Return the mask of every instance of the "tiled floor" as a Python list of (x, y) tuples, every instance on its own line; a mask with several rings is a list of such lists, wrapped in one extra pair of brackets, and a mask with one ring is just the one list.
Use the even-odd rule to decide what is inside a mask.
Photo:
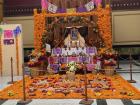
[[(79, 105), (79, 101), (81, 100), (77, 99), (33, 99), (35, 100), (31, 100), (33, 101), (27, 105)], [(94, 103), (91, 105), (140, 105), (140, 100), (125, 100), (113, 99), (99, 100), (95, 100), (94, 98)], [(6, 83), (10, 81), (10, 77), (0, 77), (0, 90), (8, 86), (9, 85)], [(137, 83), (133, 84), (131, 84), (140, 90), (140, 73), (133, 73), (133, 79), (137, 81)], [(20, 100), (0, 100), (0, 105), (17, 105), (17, 102)], [(120, 75), (127, 80), (131, 79), (130, 78), (130, 74), (128, 73), (120, 73)], [(15, 79), (13, 80), (17, 80), (16, 81), (21, 79), (22, 78), (17, 76), (13, 78)], [(130, 65), (119, 65), (122, 67), (129, 68), (128, 66)], [(140, 69), (140, 67), (136, 66), (138, 67), (135, 66), (135, 68)]]

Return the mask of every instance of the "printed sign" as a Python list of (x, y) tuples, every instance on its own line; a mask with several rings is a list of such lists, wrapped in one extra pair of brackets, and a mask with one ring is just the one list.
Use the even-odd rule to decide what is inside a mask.
[(13, 30), (4, 30), (4, 38), (13, 38)]
[(3, 42), (4, 40), (4, 45), (9, 45), (14, 44), (14, 39), (4, 39)]

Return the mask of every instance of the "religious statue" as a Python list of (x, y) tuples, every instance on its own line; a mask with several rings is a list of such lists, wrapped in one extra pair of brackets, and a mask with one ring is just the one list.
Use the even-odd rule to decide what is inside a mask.
[(64, 45), (67, 47), (73, 48), (76, 47), (85, 47), (85, 40), (80, 34), (78, 31), (79, 30), (75, 27), (71, 27), (73, 28), (69, 27), (67, 28), (71, 28), (70, 32), (67, 37), (66, 37), (64, 41)]

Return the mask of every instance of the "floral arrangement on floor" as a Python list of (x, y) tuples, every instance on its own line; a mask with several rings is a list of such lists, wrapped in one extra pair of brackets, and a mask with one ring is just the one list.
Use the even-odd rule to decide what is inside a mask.
[(102, 54), (103, 67), (104, 66), (116, 66), (117, 62), (116, 63), (117, 56), (116, 52), (113, 50), (109, 50), (105, 52)]
[(36, 52), (34, 49), (30, 55), (30, 61), (28, 62), (28, 66), (31, 67), (38, 67), (42, 65), (44, 62), (44, 65), (47, 60), (47, 56), (45, 50), (41, 50), (40, 52)]
[(77, 69), (77, 63), (73, 61), (72, 61), (68, 63), (67, 66), (68, 69), (66, 73), (66, 80), (70, 81), (74, 81), (75, 79), (75, 72)]

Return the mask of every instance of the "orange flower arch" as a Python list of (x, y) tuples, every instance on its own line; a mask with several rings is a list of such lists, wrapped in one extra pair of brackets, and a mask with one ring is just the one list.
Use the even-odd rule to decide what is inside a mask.
[(109, 6), (110, 5), (108, 5), (107, 4), (105, 8), (101, 8), (101, 6), (97, 6), (99, 7), (94, 11), (90, 12), (76, 13), (58, 13), (54, 14), (48, 13), (47, 12), (43, 10), (41, 13), (37, 13), (37, 11), (35, 8), (34, 13), (34, 46), (36, 51), (40, 51), (41, 50), (42, 40), (41, 42), (42, 38), (42, 35), (44, 31), (45, 27), (45, 18), (48, 17), (60, 17), (77, 16), (85, 16), (96, 15), (98, 18), (97, 25), (98, 23), (99, 31), (101, 36), (104, 41), (105, 45), (105, 48), (108, 49), (112, 48), (112, 42), (111, 25), (111, 10)]

